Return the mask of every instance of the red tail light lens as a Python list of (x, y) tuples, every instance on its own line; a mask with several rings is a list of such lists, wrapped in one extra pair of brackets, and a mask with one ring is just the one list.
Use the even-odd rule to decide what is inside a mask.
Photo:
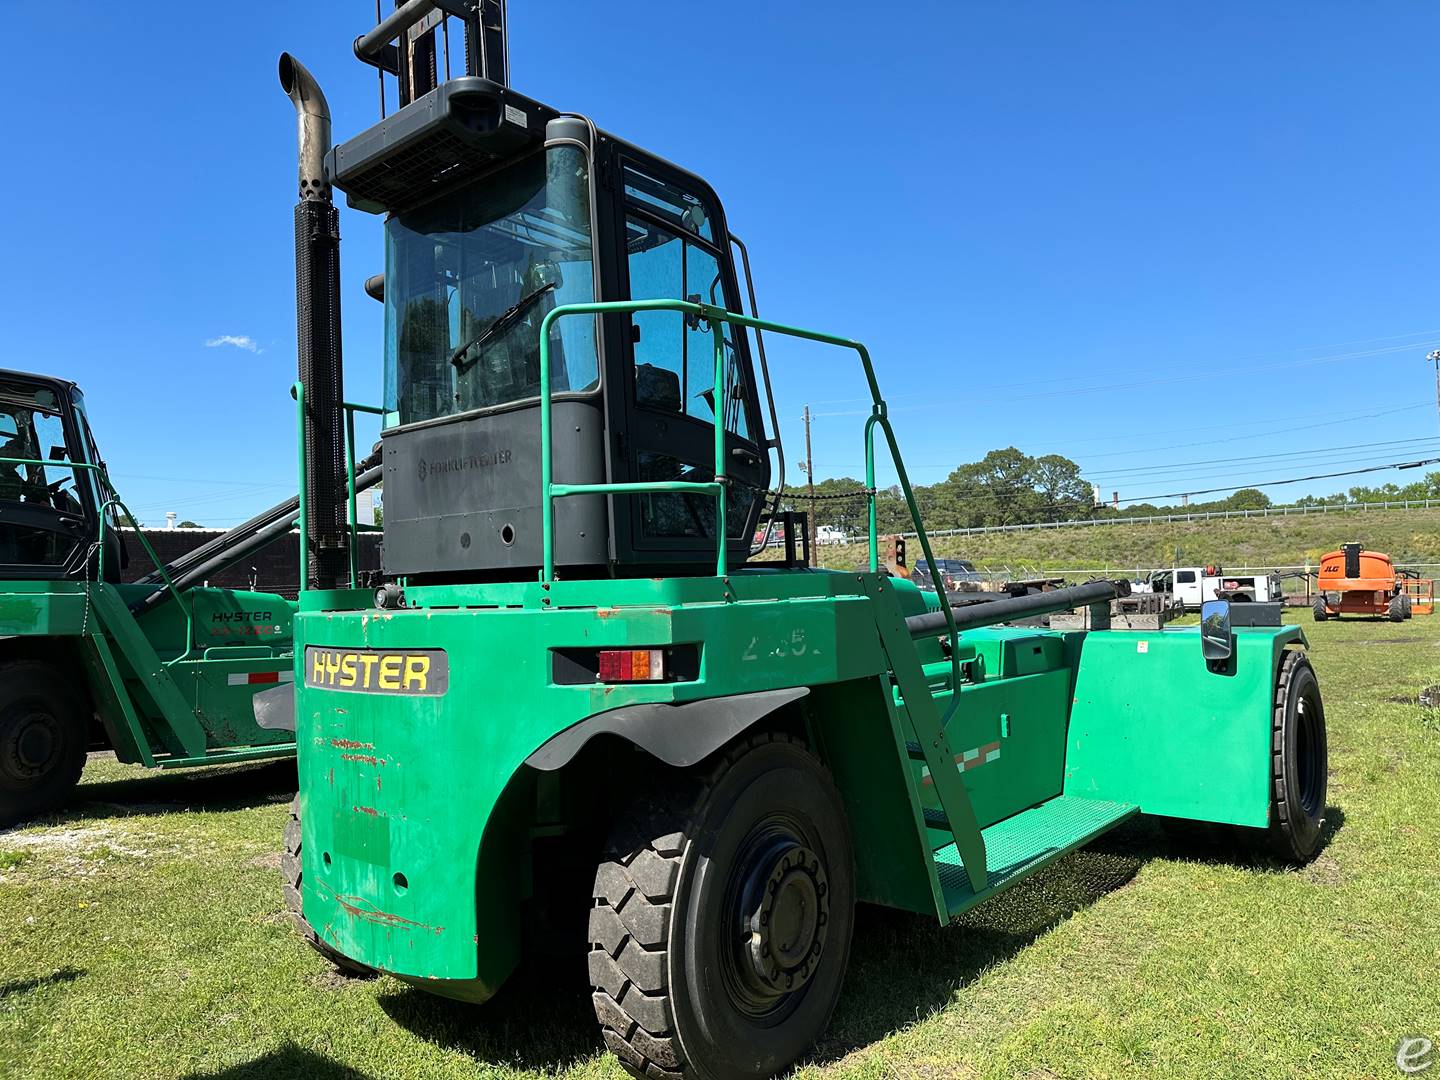
[(630, 650), (599, 650), (599, 681), (610, 683), (663, 681), (665, 677), (663, 651), (658, 649), (634, 649)]

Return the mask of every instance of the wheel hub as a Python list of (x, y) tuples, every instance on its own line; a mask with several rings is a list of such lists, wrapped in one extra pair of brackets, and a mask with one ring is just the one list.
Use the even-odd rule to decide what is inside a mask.
[(61, 740), (54, 717), (45, 712), (33, 712), (21, 716), (0, 748), (0, 766), (13, 777), (28, 779), (41, 775), (52, 765), (61, 744)]
[(754, 864), (747, 922), (749, 967), (760, 987), (771, 996), (797, 991), (811, 978), (824, 947), (829, 921), (828, 884), (821, 860), (814, 852), (788, 837), (771, 846)]

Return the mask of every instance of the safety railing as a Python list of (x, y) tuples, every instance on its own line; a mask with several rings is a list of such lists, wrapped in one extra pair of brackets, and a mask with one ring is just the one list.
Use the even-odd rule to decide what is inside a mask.
[[(842, 337), (765, 320), (710, 305), (675, 299), (655, 299), (582, 303), (557, 306), (545, 315), (540, 327), (540, 356), (542, 551), (541, 584), (547, 587), (554, 581), (554, 499), (583, 495), (680, 494), (707, 495), (716, 498), (717, 578), (728, 574), (728, 539), (726, 524), (726, 491), (732, 482), (726, 473), (726, 433), (723, 421), (723, 402), (728, 392), (725, 381), (725, 344), (722, 323), (853, 350), (859, 355), (872, 398), (872, 411), (864, 427), (868, 508), (869, 567), (872, 574), (879, 571), (874, 453), (874, 431), (883, 430), (909, 512), (930, 571), (939, 580), (933, 554), (908, 478), (868, 351), (862, 343)], [(708, 482), (669, 481), (587, 484), (558, 484), (553, 481), (550, 349), (550, 327), (560, 318), (579, 315), (629, 314), (643, 311), (674, 311), (708, 322), (714, 343), (715, 365), (713, 392), (715, 404), (714, 479)], [(956, 690), (941, 722), (946, 724), (960, 701), (959, 649), (951, 647), (952, 677)], [(953, 647), (957, 634), (952, 610), (943, 592), (938, 596)]]
[(118, 496), (103, 466), (94, 463), (43, 459), (0, 457), (0, 465), (18, 465), (91, 472), (95, 475), (101, 489), (108, 496), (99, 508), (96, 562), (96, 580), (103, 583), (105, 579), (106, 526), (111, 508), (118, 508), (129, 521), (147, 555), (186, 617), (185, 649), (179, 656), (164, 662), (167, 666), (187, 658), (194, 648), (193, 625), (193, 611), (176, 588), (165, 567), (129, 509)]
[[(351, 589), (358, 588), (359, 564), (359, 528), (357, 505), (355, 434), (355, 414), (360, 413), (384, 417), (384, 408), (354, 403), (345, 402), (341, 404), (345, 414), (346, 434), (346, 467), (348, 508), (349, 580)], [(308, 564), (301, 562), (302, 567)]]
[[(349, 587), (359, 588), (359, 552), (355, 444), (355, 414), (360, 413), (383, 416), (384, 408), (342, 401), (345, 426), (347, 506), (347, 546)], [(305, 388), (300, 380), (291, 386), (291, 396), (296, 401), (297, 413), (299, 483), (298, 487), (299, 571), (299, 591), (308, 591), (309, 584), (308, 504), (306, 494), (307, 460), (305, 446)]]

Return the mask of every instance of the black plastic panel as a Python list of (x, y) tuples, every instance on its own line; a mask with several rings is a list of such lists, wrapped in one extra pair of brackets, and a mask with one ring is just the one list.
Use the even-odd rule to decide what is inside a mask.
[(419, 203), (439, 188), (461, 180), (543, 141), (546, 123), (558, 114), (551, 108), (477, 76), (449, 80), (361, 134), (332, 149), (326, 163), (331, 184), (345, 192), (350, 207), (377, 213)]
[[(384, 437), (385, 571), (393, 575), (425, 575), (538, 567), (542, 560), (538, 405), (395, 432)], [(599, 406), (588, 402), (560, 401), (552, 406), (555, 482), (595, 483), (604, 482), (603, 423)], [(609, 559), (607, 507), (604, 496), (577, 496), (555, 501), (555, 551), (557, 566), (604, 565)]]

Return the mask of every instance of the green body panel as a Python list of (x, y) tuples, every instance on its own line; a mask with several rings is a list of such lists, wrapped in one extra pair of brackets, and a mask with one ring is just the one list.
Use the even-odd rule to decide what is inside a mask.
[[(209, 588), (189, 589), (181, 595), (185, 608), (171, 598), (137, 618), (127, 605), (153, 591), (153, 587), (76, 581), (0, 581), (0, 638), (31, 640), (58, 663), (75, 665), (88, 689), (108, 741), (121, 761), (170, 767), (260, 756), (280, 756), (294, 751), (290, 732), (262, 729), (254, 721), (251, 697), (275, 683), (249, 680), (252, 674), (290, 678), (294, 603), (274, 594)], [(187, 640), (193, 624), (195, 641)]]
[[(1185, 799), (1199, 817), (1256, 824), (1257, 775), (1266, 770), (1275, 663), (1298, 630), (1242, 630), (1229, 675), (1206, 669), (1195, 630), (1064, 632), (1022, 628), (968, 630), (955, 655), (966, 676), (948, 727), (937, 724), (953, 697), (953, 665), (936, 638), (910, 643), (901, 620), (928, 607), (913, 585), (874, 574), (754, 569), (718, 577), (476, 584), (407, 588), (407, 609), (344, 609), (366, 599), (354, 591), (305, 594), (295, 622), (296, 690), (306, 917), (322, 937), (348, 956), (441, 993), (483, 1001), (519, 962), (519, 905), (529, 892), (531, 840), (565, 831), (563, 773), (538, 773), (523, 762), (552, 736), (597, 713), (632, 703), (688, 701), (803, 685), (806, 729), (838, 782), (854, 837), (858, 894), (862, 899), (948, 919), (1140, 810), (1170, 813)], [(701, 652), (698, 679), (657, 684), (559, 685), (552, 680), (552, 649), (662, 646), (693, 643)], [(449, 686), (436, 695), (305, 684), (306, 647), (408, 655), (443, 649)], [(1187, 770), (1168, 773), (1150, 761), (1187, 762)], [(1232, 771), (1222, 783), (1204, 775), (1218, 764)]]
[(1067, 635), (1077, 672), (1066, 754), (1065, 794), (1133, 803), (1146, 813), (1258, 827), (1268, 825), (1271, 776), (1271, 731), (1275, 676), (1285, 647), (1304, 643), (1301, 630), (1291, 627), (1236, 630), (1234, 654), (1220, 671), (1211, 671), (1200, 661), (1199, 628)]
[[(551, 736), (596, 713), (638, 702), (688, 702), (731, 693), (876, 680), (885, 669), (868, 597), (832, 594), (854, 574), (735, 574), (730, 581), (750, 599), (726, 601), (711, 588), (702, 602), (670, 605), (663, 599), (678, 583), (672, 580), (628, 582), (640, 603), (602, 607), (572, 606), (575, 591), (560, 583), (530, 606), (457, 607), (355, 612), (302, 611), (297, 617), (297, 724), (306, 858), (305, 911), (317, 931), (348, 953), (400, 975), (427, 979), (479, 980), (475, 997), (491, 992), (513, 965), (514, 953), (487, 931), (485, 950), (477, 949), (476, 891), (498, 886), (512, 897), (519, 897), (519, 868), (505, 857), (477, 872), (485, 826), (506, 788), (534, 785), (524, 759)], [(444, 650), (449, 662), (449, 690), (439, 698), (304, 687), (304, 649), (311, 644), (343, 649)], [(690, 682), (619, 685), (555, 685), (550, 649), (696, 644), (700, 651), (699, 678)], [(744, 579), (757, 579), (772, 586), (770, 600)], [(312, 865), (310, 853), (330, 853), (330, 865)], [(393, 885), (397, 871), (409, 882), (403, 893)]]

